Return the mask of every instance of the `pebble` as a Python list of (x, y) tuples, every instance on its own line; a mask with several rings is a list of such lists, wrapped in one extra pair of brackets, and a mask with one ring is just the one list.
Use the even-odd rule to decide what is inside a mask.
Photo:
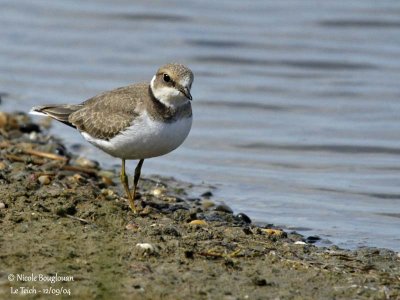
[(188, 223), (191, 225), (196, 225), (203, 226), (207, 226), (208, 224), (206, 221), (202, 220), (192, 220), (192, 221)]
[(217, 211), (223, 212), (231, 214), (233, 214), (233, 211), (228, 205), (224, 204), (220, 204), (216, 206), (214, 210)]
[(156, 213), (157, 211), (156, 209), (151, 207), (152, 206), (146, 206), (146, 207), (139, 211), (139, 213), (141, 216), (145, 216), (149, 215), (153, 213)]
[(145, 252), (150, 253), (154, 253), (156, 250), (155, 246), (149, 243), (137, 243), (136, 246), (137, 247), (144, 250)]
[(8, 114), (4, 112), (0, 112), (0, 128), (2, 128), (6, 127), (6, 126), (8, 122)]
[(72, 181), (79, 183), (80, 181), (80, 183), (84, 183), (86, 181), (84, 177), (81, 174), (77, 173), (72, 176)]
[(66, 156), (67, 155), (67, 151), (64, 145), (59, 144), (55, 149), (55, 153), (58, 155), (62, 156)]
[(321, 238), (317, 236), (310, 236), (306, 238), (307, 243), (311, 243), (311, 244), (315, 243), (320, 240), (321, 240)]
[(0, 112), (0, 128), (6, 128), (7, 130), (14, 129), (18, 129), (18, 122), (15, 116), (10, 115), (4, 112)]
[(296, 245), (306, 245), (307, 243), (303, 241), (297, 241), (293, 243)]
[(126, 230), (133, 231), (135, 232), (139, 230), (139, 226), (138, 225), (133, 223), (130, 223), (126, 225), (125, 228)]
[(171, 226), (168, 226), (164, 228), (162, 232), (164, 236), (165, 235), (168, 235), (177, 237), (181, 236), (181, 235), (177, 229), (175, 227)]
[(97, 168), (99, 165), (100, 164), (96, 161), (88, 159), (84, 157), (78, 157), (75, 161), (75, 162), (78, 166), (90, 168)]
[(250, 218), (245, 214), (243, 213), (239, 213), (236, 217), (240, 220), (247, 224), (250, 224), (252, 222)]
[(172, 197), (173, 196), (169, 197), (163, 197), (163, 198), (162, 200), (169, 203), (175, 203), (177, 202), (177, 198), (176, 197)]
[(207, 200), (204, 200), (202, 203), (202, 207), (207, 210), (208, 209), (215, 206), (215, 203), (211, 201)]
[(254, 278), (253, 281), (254, 284), (258, 286), (265, 286), (270, 285), (265, 279), (261, 278)]
[(283, 237), (287, 236), (286, 232), (283, 231), (278, 229), (272, 229), (266, 228), (268, 229), (261, 229), (262, 231), (263, 232), (269, 236), (279, 237)]
[(7, 164), (1, 161), (0, 164), (0, 170), (3, 170), (7, 168)]
[(159, 187), (155, 188), (152, 192), (152, 194), (156, 197), (160, 197), (164, 195), (166, 191), (167, 190), (163, 187)]
[(101, 179), (103, 183), (107, 186), (113, 185), (114, 183), (111, 178), (110, 178), (106, 176), (101, 176)]
[(115, 175), (115, 173), (111, 171), (105, 170), (100, 170), (99, 172), (98, 170), (98, 175), (104, 177), (113, 178)]
[(179, 209), (174, 211), (172, 216), (174, 220), (179, 222), (183, 222), (187, 221), (192, 220), (192, 214), (187, 210), (181, 209)]
[(39, 180), (40, 184), (44, 185), (48, 185), (51, 181), (49, 177), (50, 176), (44, 175), (42, 175), (38, 177), (38, 182)]
[(214, 194), (210, 191), (208, 191), (204, 192), (202, 195), (201, 193), (201, 197), (208, 198), (212, 197), (213, 195)]
[(0, 209), (5, 209), (6, 207), (5, 203), (1, 202), (0, 203)]
[(40, 128), (37, 124), (33, 123), (25, 123), (27, 124), (22, 124), (19, 128), (20, 131), (24, 133), (29, 133), (36, 132), (36, 133), (40, 132)]
[(104, 197), (108, 200), (111, 200), (116, 198), (115, 192), (113, 190), (107, 189), (102, 189), (101, 192), (103, 196), (106, 196)]

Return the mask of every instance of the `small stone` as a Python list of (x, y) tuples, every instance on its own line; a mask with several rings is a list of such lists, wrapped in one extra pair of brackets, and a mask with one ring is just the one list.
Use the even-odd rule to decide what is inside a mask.
[(228, 205), (224, 204), (220, 204), (216, 206), (214, 210), (217, 211), (223, 212), (231, 214), (233, 214), (233, 211)]
[(207, 210), (207, 209), (211, 209), (210, 208), (215, 206), (215, 203), (211, 201), (207, 200), (204, 200), (202, 203), (202, 207)]
[(59, 216), (63, 217), (67, 215), (73, 215), (77, 212), (76, 208), (73, 204), (62, 207), (58, 207), (55, 211), (55, 213)]
[(32, 141), (37, 141), (39, 137), (39, 136), (37, 132), (34, 131), (29, 134), (29, 139)]
[(100, 165), (99, 164), (97, 161), (86, 159), (88, 158), (82, 157), (78, 157), (75, 161), (75, 163), (79, 166), (90, 168), (96, 168)]
[(258, 286), (266, 286), (271, 284), (268, 284), (266, 280), (262, 278), (254, 278), (253, 281), (254, 284)]
[(6, 207), (5, 203), (1, 202), (0, 203), (0, 209), (5, 209)]
[(209, 224), (203, 220), (192, 220), (192, 221), (188, 223), (191, 225), (206, 226)]
[(172, 216), (175, 221), (182, 222), (186, 222), (190, 220), (192, 220), (192, 214), (187, 210), (181, 209), (179, 209), (174, 211)]
[(247, 224), (250, 224), (252, 222), (250, 218), (245, 214), (243, 213), (239, 213), (236, 217), (240, 220)]
[(136, 246), (139, 249), (144, 252), (141, 254), (145, 255), (148, 254), (152, 254), (156, 253), (156, 248), (153, 244), (147, 243), (137, 243)]
[(261, 229), (262, 231), (263, 232), (269, 236), (273, 237), (277, 237), (280, 238), (285, 237), (287, 236), (286, 232), (283, 231), (278, 229), (270, 229), (266, 228), (268, 229)]
[(50, 176), (44, 175), (42, 175), (38, 177), (38, 182), (39, 180), (40, 184), (44, 185), (48, 185), (51, 181), (49, 177)]
[(81, 174), (77, 173), (72, 176), (72, 181), (76, 182), (77, 183), (84, 183), (86, 180)]
[(57, 155), (64, 156), (68, 155), (67, 154), (67, 150), (64, 145), (58, 144), (60, 145), (57, 145), (54, 151)]
[(9, 116), (8, 114), (4, 112), (0, 112), (0, 128), (3, 128), (7, 126), (8, 122)]
[(181, 236), (181, 235), (177, 229), (175, 227), (171, 226), (169, 226), (165, 227), (162, 231), (163, 235), (168, 235), (177, 237)]
[(0, 170), (3, 170), (7, 168), (7, 164), (2, 161), (0, 161)]
[(139, 214), (142, 216), (146, 216), (156, 212), (156, 209), (149, 206), (146, 206), (146, 207), (139, 211)]
[(110, 178), (110, 179), (114, 177), (115, 175), (115, 173), (111, 171), (104, 170), (100, 170), (98, 173), (99, 176), (106, 177)]
[(40, 128), (37, 124), (33, 123), (25, 123), (27, 124), (22, 124), (19, 128), (20, 131), (24, 133), (28, 133), (35, 132), (37, 133), (40, 132)]
[(164, 195), (166, 191), (167, 190), (163, 187), (159, 187), (155, 188), (152, 192), (152, 194), (156, 197), (160, 197)]
[(15, 116), (2, 112), (0, 112), (0, 126), (1, 128), (5, 128), (8, 130), (18, 129), (19, 125), (18, 126), (18, 122)]
[(208, 191), (204, 192), (202, 195), (201, 193), (201, 197), (208, 198), (212, 197), (213, 195), (214, 194), (210, 191)]
[(194, 252), (189, 250), (186, 250), (184, 253), (185, 258), (192, 259), (194, 258)]
[(169, 203), (175, 203), (177, 202), (177, 198), (176, 197), (172, 197), (173, 196), (169, 197), (163, 197), (163, 198), (162, 200)]
[(107, 200), (112, 200), (116, 198), (117, 197), (114, 191), (109, 189), (103, 189), (102, 188), (101, 193)]
[(307, 243), (303, 241), (297, 241), (293, 243), (296, 245), (306, 245)]
[(133, 231), (135, 232), (139, 230), (139, 226), (138, 225), (133, 223), (130, 223), (126, 225), (125, 228), (126, 230)]
[(101, 179), (103, 183), (107, 186), (114, 185), (114, 183), (111, 178), (110, 178), (106, 176), (101, 176)]
[(317, 236), (310, 236), (306, 238), (307, 243), (313, 244), (320, 240), (321, 240), (321, 238)]
[(249, 227), (245, 227), (244, 226), (243, 231), (246, 235), (250, 235), (253, 234), (253, 233)]

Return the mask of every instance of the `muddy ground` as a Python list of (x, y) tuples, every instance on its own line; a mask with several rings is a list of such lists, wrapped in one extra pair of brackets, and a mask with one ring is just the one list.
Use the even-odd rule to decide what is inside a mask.
[(233, 214), (229, 207), (212, 203), (212, 191), (200, 194), (196, 197), (188, 196), (194, 186), (167, 178), (156, 177), (140, 179), (140, 213), (134, 214), (130, 211), (119, 181), (118, 170), (101, 170), (95, 162), (88, 159), (71, 155), (60, 141), (46, 133), (46, 124), (33, 124), (25, 114), (0, 114), (0, 299), (38, 298), (81, 299), (353, 299), (400, 299), (400, 258), (398, 253), (383, 249), (365, 248), (354, 251), (344, 250), (337, 247), (316, 247), (301, 235), (291, 232), (285, 232), (272, 226), (262, 227), (253, 225), (245, 214)]

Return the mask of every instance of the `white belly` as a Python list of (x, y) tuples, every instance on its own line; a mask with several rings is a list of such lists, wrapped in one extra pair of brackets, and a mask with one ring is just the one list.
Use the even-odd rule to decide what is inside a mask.
[(113, 138), (108, 141), (97, 139), (84, 132), (81, 133), (85, 139), (94, 145), (112, 156), (127, 159), (144, 159), (163, 155), (172, 151), (181, 145), (188, 135), (192, 124), (192, 117), (186, 118), (170, 123), (164, 123), (159, 121), (155, 121), (149, 118), (147, 114), (138, 119), (128, 128)]

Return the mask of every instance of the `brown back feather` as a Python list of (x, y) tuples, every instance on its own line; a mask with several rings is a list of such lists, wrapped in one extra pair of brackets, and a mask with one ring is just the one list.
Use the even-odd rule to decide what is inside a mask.
[(54, 119), (74, 128), (77, 128), (70, 122), (69, 121), (69, 116), (83, 107), (84, 106), (80, 104), (78, 105), (45, 105), (37, 106), (32, 108), (32, 111), (38, 112), (46, 115)]

